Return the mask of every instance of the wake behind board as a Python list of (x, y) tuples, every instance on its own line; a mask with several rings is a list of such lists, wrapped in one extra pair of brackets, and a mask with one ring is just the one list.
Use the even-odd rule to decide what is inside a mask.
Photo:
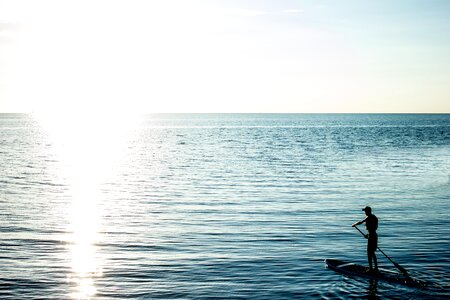
[(383, 269), (379, 269), (379, 272), (376, 273), (368, 272), (369, 268), (365, 266), (360, 265), (335, 259), (325, 259), (325, 263), (327, 267), (337, 272), (347, 275), (367, 278), (372, 279), (379, 280), (415, 287), (421, 287), (424, 285), (422, 283), (410, 277), (406, 277), (399, 273), (392, 271)]

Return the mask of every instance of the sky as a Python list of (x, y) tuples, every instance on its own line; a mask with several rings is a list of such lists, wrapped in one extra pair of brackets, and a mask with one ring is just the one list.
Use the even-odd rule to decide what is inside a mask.
[(108, 113), (137, 112), (154, 113), (167, 112), (268, 113), (450, 113), (450, 1), (422, 0), (379, 0), (301, 1), (285, 0), (263, 1), (237, 0), (91, 1), (48, 1), (0, 0), (0, 112), (37, 112), (52, 113), (89, 111)]

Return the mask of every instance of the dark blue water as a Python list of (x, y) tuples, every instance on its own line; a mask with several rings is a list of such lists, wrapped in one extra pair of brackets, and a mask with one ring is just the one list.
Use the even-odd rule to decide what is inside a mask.
[[(421, 299), (449, 297), (450, 281), (450, 225), (448, 209), (450, 194), (450, 115), (296, 115), (214, 115), (150, 115), (138, 120), (125, 117), (107, 118), (103, 115), (49, 118), (2, 114), (0, 120), (0, 299), (58, 299), (161, 298), (165, 299), (238, 298), (244, 299), (339, 298)], [(366, 264), (365, 239), (350, 225), (364, 217), (361, 208), (369, 204), (379, 219), (379, 247), (414, 276), (431, 284), (427, 289), (410, 288), (390, 283), (345, 277), (324, 267), (324, 258), (335, 258)], [(381, 268), (395, 269), (390, 262), (378, 253)]]

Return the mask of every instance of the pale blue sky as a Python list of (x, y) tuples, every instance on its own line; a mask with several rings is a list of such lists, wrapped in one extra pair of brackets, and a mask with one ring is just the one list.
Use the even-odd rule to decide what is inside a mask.
[(337, 1), (229, 1), (32, 1), (0, 1), (0, 111), (81, 110), (171, 112), (433, 112), (450, 113), (450, 1), (371, 1), (359, 0)]

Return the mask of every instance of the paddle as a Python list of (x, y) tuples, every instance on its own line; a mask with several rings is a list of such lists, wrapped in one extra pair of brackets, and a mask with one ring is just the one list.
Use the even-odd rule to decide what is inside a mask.
[[(401, 266), (395, 262), (387, 255), (378, 247), (377, 248), (390, 262), (394, 264), (394, 265), (405, 277), (409, 277), (407, 270), (405, 269)], [(357, 226), (354, 226), (365, 238), (366, 236)]]

